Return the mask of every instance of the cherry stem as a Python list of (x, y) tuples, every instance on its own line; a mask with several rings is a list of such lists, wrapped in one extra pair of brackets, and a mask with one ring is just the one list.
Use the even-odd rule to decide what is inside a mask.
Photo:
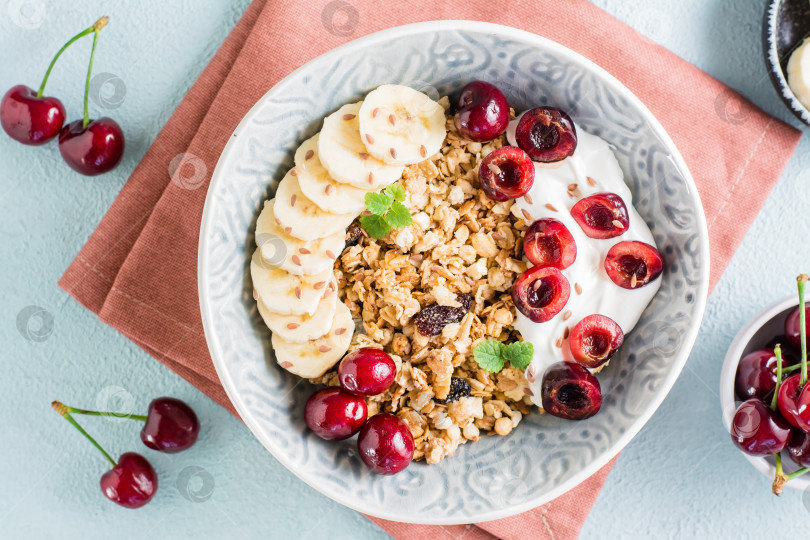
[(771, 402), (770, 407), (773, 411), (777, 411), (777, 398), (782, 379), (783, 370), (782, 369), (782, 360), (781, 347), (780, 343), (775, 345), (774, 352), (777, 361), (776, 384)]
[(787, 482), (808, 472), (810, 472), (810, 467), (803, 467), (789, 474), (784, 474), (782, 466), (781, 453), (775, 453), (776, 468), (776, 472), (772, 488), (773, 494), (780, 495), (784, 486)]
[(148, 418), (144, 415), (127, 414), (125, 413), (102, 411), (95, 411), (75, 408), (69, 406), (65, 406), (69, 413), (86, 415), (111, 417), (118, 418), (127, 418), (146, 422)]
[(807, 325), (806, 316), (804, 312), (804, 285), (810, 277), (805, 274), (801, 274), (796, 278), (796, 282), (799, 288), (799, 335), (801, 336), (802, 356), (802, 376), (799, 384), (802, 386), (807, 382)]
[[(797, 370), (801, 368), (801, 364), (794, 364), (796, 365), (788, 366), (783, 368), (783, 373), (785, 374), (790, 373)], [(773, 370), (774, 373), (776, 373), (776, 370)]]
[(789, 480), (785, 474), (784, 476), (782, 465), (781, 454), (777, 452), (775, 455), (776, 469), (774, 480), (772, 486), (772, 492), (777, 496), (781, 494), (783, 489), (784, 484)]
[(108, 17), (103, 17), (97, 21), (90, 27), (84, 30), (72, 38), (66, 43), (62, 47), (56, 54), (52, 60), (45, 74), (36, 96), (38, 97), (42, 97), (44, 92), (45, 87), (53, 68), (58, 59), (65, 50), (77, 40), (95, 31), (97, 27), (100, 28), (106, 24)]
[(83, 128), (86, 128), (89, 123), (88, 105), (89, 91), (89, 87), (91, 79), (92, 70), (99, 32), (99, 29), (94, 28), (94, 34), (93, 41), (88, 69), (84, 94), (84, 105)]
[(85, 431), (71, 415), (68, 407), (58, 401), (53, 401), (52, 404), (53, 409), (66, 419), (70, 423), (92, 443), (104, 456), (111, 464), (114, 468), (117, 464), (115, 461), (94, 438)]

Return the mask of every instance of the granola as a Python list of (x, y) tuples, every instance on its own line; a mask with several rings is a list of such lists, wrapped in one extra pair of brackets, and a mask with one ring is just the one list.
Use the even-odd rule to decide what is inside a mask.
[[(359, 324), (349, 350), (365, 347), (382, 348), (392, 356), (398, 369), (395, 383), (384, 393), (367, 398), (369, 416), (383, 411), (395, 414), (408, 425), (416, 443), (413, 459), (433, 464), (454, 453), (458, 445), (477, 440), (484, 435), (508, 435), (531, 409), (529, 384), (522, 370), (507, 368), (495, 374), (482, 370), (473, 358), (472, 347), (484, 340), (515, 341), (519, 334), (514, 330), (515, 310), (509, 291), (513, 282), (527, 267), (521, 256), (521, 241), (526, 222), (512, 214), (513, 201), (496, 202), (486, 196), (478, 183), (478, 164), (487, 154), (505, 144), (505, 135), (484, 144), (466, 140), (458, 134), (450, 114), (446, 114), (448, 132), (442, 150), (423, 162), (407, 167), (400, 181), (408, 194), (405, 203), (413, 216), (413, 224), (377, 240), (362, 234), (356, 244), (348, 245), (334, 265), (339, 297)], [(312, 383), (338, 386), (336, 366)], [(436, 331), (420, 332), (416, 322), (427, 319), (438, 325)], [(447, 111), (449, 103), (447, 96), (438, 101)]]

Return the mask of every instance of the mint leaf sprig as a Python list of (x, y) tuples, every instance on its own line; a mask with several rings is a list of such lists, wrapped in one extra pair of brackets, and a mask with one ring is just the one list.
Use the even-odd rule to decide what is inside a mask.
[(501, 371), (507, 362), (517, 369), (526, 369), (531, 362), (533, 354), (533, 346), (530, 342), (520, 341), (506, 344), (494, 339), (490, 339), (482, 342), (475, 346), (473, 350), (474, 358), (480, 367), (486, 371), (493, 373)]
[(393, 228), (400, 229), (408, 226), (413, 222), (410, 212), (402, 203), (405, 199), (406, 193), (404, 187), (397, 182), (388, 186), (380, 193), (370, 192), (365, 195), (365, 204), (370, 215), (364, 215), (360, 217), (360, 225), (371, 238), (381, 238), (387, 235)]

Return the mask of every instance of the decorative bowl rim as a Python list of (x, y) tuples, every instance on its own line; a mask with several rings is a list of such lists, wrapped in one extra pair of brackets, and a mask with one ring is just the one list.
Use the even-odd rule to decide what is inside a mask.
[(778, 9), (783, 0), (772, 0), (767, 4), (763, 24), (763, 51), (771, 82), (782, 100), (796, 117), (805, 124), (810, 125), (810, 112), (793, 92), (788, 83), (787, 78), (783, 70), (776, 45), (777, 21)]
[[(737, 367), (745, 350), (753, 337), (763, 326), (788, 309), (798, 306), (798, 297), (794, 294), (771, 304), (750, 319), (737, 334), (732, 341), (725, 357), (721, 371), (719, 393), (723, 421), (725, 429), (729, 432), (737, 401), (734, 389), (734, 383)], [(776, 473), (775, 466), (764, 457), (754, 457), (739, 451), (760, 473), (772, 479)], [(788, 482), (785, 486), (797, 490), (804, 490), (810, 487), (810, 476), (800, 476)]]
[[(542, 36), (503, 25), (478, 21), (460, 20), (443, 20), (408, 24), (375, 32), (343, 44), (305, 63), (278, 82), (261, 97), (240, 122), (224, 148), (210, 182), (202, 215), (198, 257), (198, 289), (204, 334), (216, 371), (229, 398), (243, 421), (269, 452), (289, 470), (312, 488), (341, 504), (362, 513), (393, 521), (439, 525), (464, 524), (473, 521), (488, 521), (513, 516), (540, 506), (567, 492), (594, 474), (618, 454), (649, 420), (668, 394), (681, 372), (697, 337), (706, 306), (709, 286), (709, 244), (707, 223), (695, 182), (684, 160), (662, 125), (639, 99), (616, 78), (592, 61), (568, 48)], [(694, 302), (694, 313), (671, 368), (644, 412), (598, 457), (566, 480), (542, 495), (504, 509), (492, 511), (483, 515), (413, 520), (392, 510), (381, 511), (371, 510), (351, 499), (346, 500), (313, 478), (308, 477), (289, 460), (282, 449), (271, 439), (262, 437), (257, 422), (250, 414), (241, 396), (236, 392), (224, 358), (218, 352), (220, 345), (218, 336), (214, 331), (215, 314), (207, 299), (208, 279), (206, 269), (210, 267), (207, 252), (208, 229), (211, 223), (213, 185), (223, 180), (221, 164), (226, 161), (239, 132), (251, 122), (263, 104), (269, 99), (283, 94), (287, 84), (314, 62), (323, 62), (378, 43), (417, 33), (446, 31), (459, 30), (502, 35), (551, 51), (580, 65), (582, 69), (597, 75), (637, 110), (666, 147), (683, 178), (687, 190), (696, 209), (696, 228), (700, 239), (699, 268), (699, 283)]]

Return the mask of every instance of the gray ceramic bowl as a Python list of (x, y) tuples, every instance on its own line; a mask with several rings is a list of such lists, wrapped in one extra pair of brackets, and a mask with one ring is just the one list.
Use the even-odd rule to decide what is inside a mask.
[(788, 62), (792, 53), (810, 33), (810, 3), (806, 0), (771, 0), (767, 5), (763, 21), (762, 39), (763, 43), (763, 51), (771, 80), (781, 99), (796, 117), (804, 123), (810, 125), (810, 112), (798, 99), (788, 85), (786, 73)]
[[(535, 35), (503, 26), (467, 21), (440, 21), (399, 27), (360, 38), (307, 63), (273, 87), (242, 120), (224, 151), (212, 179), (203, 216), (199, 250), (199, 290), (205, 333), (220, 379), (243, 420), (268, 450), (297, 476), (334, 500), (365, 513), (397, 521), (444, 524), (491, 520), (513, 515), (547, 502), (577, 485), (615, 456), (645, 424), (674, 384), (692, 347), (704, 310), (709, 277), (708, 231), (696, 187), (678, 151), (659, 123), (634, 95), (604, 70), (568, 49)], [(268, 332), (256, 312), (248, 270), (249, 257), (254, 248), (253, 229), (258, 210), (291, 165), (294, 148), (320, 128), (322, 117), (384, 83), (407, 84), (433, 95), (453, 93), (473, 79), (485, 79), (499, 86), (516, 110), (549, 103), (566, 109), (580, 126), (612, 143), (640, 212), (652, 230), (666, 263), (661, 289), (618, 355), (599, 376), (605, 396), (601, 412), (589, 420), (577, 422), (531, 413), (509, 437), (489, 437), (460, 447), (455, 456), (431, 467), (417, 462), (396, 476), (376, 476), (368, 471), (355, 454), (355, 440), (326, 443), (307, 431), (303, 418), (304, 403), (314, 388), (275, 365)]]

